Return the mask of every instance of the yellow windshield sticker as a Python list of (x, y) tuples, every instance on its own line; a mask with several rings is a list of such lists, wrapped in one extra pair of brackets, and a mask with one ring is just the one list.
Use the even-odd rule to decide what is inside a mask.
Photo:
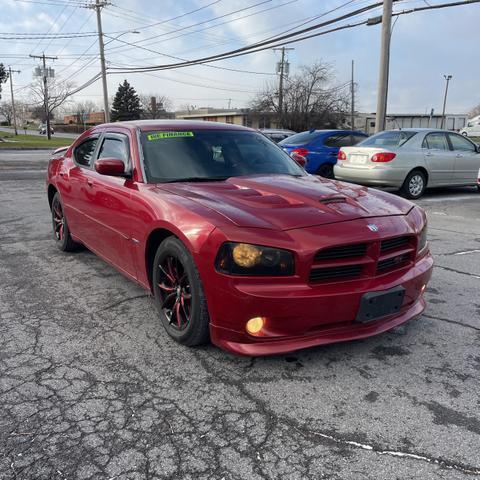
[(151, 141), (162, 139), (172, 138), (187, 137), (192, 137), (194, 136), (193, 132), (189, 131), (185, 132), (176, 131), (172, 131), (170, 132), (159, 132), (148, 134), (147, 137), (148, 140)]

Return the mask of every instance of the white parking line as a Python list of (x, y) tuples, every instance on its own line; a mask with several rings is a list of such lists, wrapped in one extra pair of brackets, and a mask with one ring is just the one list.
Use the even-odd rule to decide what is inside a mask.
[(476, 194), (472, 194), (468, 195), (454, 196), (450, 197), (450, 196), (431, 198), (425, 198), (420, 201), (422, 202), (435, 203), (449, 201), (449, 202), (454, 201), (460, 201), (472, 199), (479, 199), (480, 195), (476, 196)]

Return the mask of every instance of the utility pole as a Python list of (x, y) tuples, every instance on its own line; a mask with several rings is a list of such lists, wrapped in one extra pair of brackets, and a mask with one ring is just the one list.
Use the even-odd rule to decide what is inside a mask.
[(102, 28), (101, 9), (108, 4), (106, 1), (96, 0), (96, 3), (86, 8), (94, 8), (96, 11), (98, 36), (100, 56), (101, 71), (103, 90), (104, 116), (105, 122), (108, 123), (110, 119), (109, 110), (108, 90), (107, 85), (106, 66), (104, 50), (103, 32)]
[(14, 99), (13, 85), (12, 74), (15, 73), (22, 73), (18, 70), (12, 70), (10, 66), (8, 70), (9, 72), (10, 85), (11, 93), (12, 113), (13, 119), (14, 131), (15, 135), (18, 135), (17, 126), (16, 115)]
[(354, 72), (354, 60), (352, 60), (351, 69), (351, 129), (354, 130), (355, 128), (355, 93)]
[(283, 92), (284, 86), (284, 79), (286, 72), (286, 66), (288, 70), (288, 62), (285, 61), (285, 52), (288, 51), (295, 50), (293, 48), (280, 47), (282, 48), (273, 48), (274, 51), (280, 50), (282, 52), (281, 56), (281, 60), (277, 68), (277, 72), (279, 73), (279, 83), (278, 104), (278, 108), (279, 112), (280, 122), (283, 122), (283, 104), (284, 96)]
[(445, 120), (445, 116), (447, 97), (448, 93), (449, 83), (452, 78), (452, 75), (444, 75), (444, 77), (446, 81), (446, 85), (444, 97), (443, 107), (441, 125), (441, 129), (445, 128), (444, 127)]
[(377, 98), (376, 118), (375, 127), (375, 133), (385, 130), (385, 124), (387, 105), (388, 79), (391, 35), (391, 21), (393, 0), (384, 0), (383, 5), (381, 43), (380, 65)]
[(49, 141), (51, 138), (50, 119), (50, 115), (48, 103), (49, 99), (48, 94), (48, 85), (47, 76), (53, 77), (53, 71), (47, 70), (46, 63), (46, 59), (55, 60), (59, 57), (47, 56), (43, 53), (42, 56), (32, 55), (30, 53), (30, 57), (33, 58), (42, 59), (43, 63), (43, 67), (42, 71), (44, 91), (44, 106), (46, 118), (47, 129), (46, 134)]

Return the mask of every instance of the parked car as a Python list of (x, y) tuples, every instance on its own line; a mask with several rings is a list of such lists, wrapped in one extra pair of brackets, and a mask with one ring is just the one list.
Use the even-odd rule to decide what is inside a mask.
[(159, 319), (171, 338), (190, 347), (208, 341), (240, 355), (265, 355), (283, 353), (316, 345), (368, 337), (385, 331), (421, 314), (425, 307), (423, 293), (431, 275), (433, 261), (428, 249), (425, 211), (406, 200), (378, 190), (331, 181), (307, 174), (284, 152), (258, 132), (246, 127), (205, 122), (164, 121), (157, 120), (112, 123), (94, 127), (83, 134), (67, 149), (59, 149), (48, 163), (47, 188), (55, 242), (61, 251), (70, 251), (83, 244), (152, 294), (159, 313)]
[(480, 148), (467, 138), (454, 132), (432, 129), (404, 129), (380, 132), (354, 147), (341, 148), (334, 174), (337, 179), (367, 185), (399, 188), (406, 197), (413, 199), (421, 197), (427, 187), (454, 186), (468, 186), (475, 185), (477, 180), (477, 172), (480, 167)]
[(292, 136), (278, 143), (288, 154), (296, 153), (306, 158), (307, 162), (305, 168), (308, 173), (315, 174), (328, 178), (333, 178), (333, 167), (337, 161), (337, 155), (340, 147), (355, 145), (369, 136), (359, 131), (341, 130), (309, 130)]
[[(39, 134), (42, 135), (46, 135), (47, 131), (47, 124), (41, 124), (39, 127)], [(54, 129), (52, 125), (50, 125), (50, 134), (53, 135), (54, 133)]]
[(462, 129), (461, 129), (459, 133), (465, 136), (470, 137), (480, 137), (480, 116), (478, 116), (473, 118), (468, 121), (467, 126)]
[(294, 131), (285, 129), (260, 129), (259, 131), (266, 136), (272, 140), (276, 143), (277, 143), (291, 136), (297, 134)]

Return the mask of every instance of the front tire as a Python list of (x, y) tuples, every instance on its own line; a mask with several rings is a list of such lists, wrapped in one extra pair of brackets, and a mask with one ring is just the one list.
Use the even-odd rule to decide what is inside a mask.
[(79, 245), (71, 238), (67, 220), (65, 216), (63, 207), (58, 192), (53, 197), (51, 206), (52, 222), (54, 237), (56, 245), (61, 251), (68, 252), (76, 250)]
[(209, 339), (209, 319), (206, 301), (200, 276), (192, 257), (188, 250), (180, 240), (174, 237), (168, 237), (159, 245), (153, 264), (153, 286), (154, 300), (161, 317), (163, 325), (169, 335), (178, 342), (187, 346), (194, 346), (206, 343)]
[(414, 170), (408, 174), (402, 186), (401, 191), (406, 198), (413, 199), (417, 199), (421, 197), (424, 193), (427, 185), (427, 181), (426, 176), (422, 171), (418, 170)]

